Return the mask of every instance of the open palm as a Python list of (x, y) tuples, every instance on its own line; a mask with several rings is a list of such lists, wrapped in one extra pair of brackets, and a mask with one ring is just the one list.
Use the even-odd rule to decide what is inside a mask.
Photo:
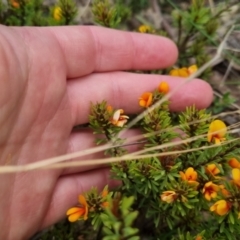
[[(133, 113), (139, 111), (137, 99), (144, 91), (151, 90), (157, 86), (161, 80), (167, 81), (172, 89), (179, 84), (181, 79), (165, 76), (133, 74), (119, 71), (134, 69), (149, 69), (164, 68), (173, 64), (177, 57), (177, 49), (169, 39), (144, 34), (130, 33), (96, 27), (77, 27), (25, 28), (8, 28), (1, 25), (0, 30), (0, 165), (21, 165), (64, 154), (88, 148), (94, 146), (94, 139), (90, 131), (84, 130), (77, 132), (72, 132), (73, 127), (88, 121), (90, 102), (106, 100), (116, 108), (122, 107), (128, 113)], [(85, 168), (42, 170), (12, 174), (0, 174), (0, 222), (1, 226), (0, 239), (14, 240), (19, 239), (26, 239), (39, 230), (54, 223), (62, 218), (68, 208), (75, 204), (78, 194), (88, 189), (92, 186), (102, 187), (108, 183), (108, 168)], [(173, 96), (171, 106), (172, 110), (182, 110), (186, 105), (195, 104), (200, 108), (208, 106), (212, 98), (212, 93), (208, 84), (199, 80), (195, 80), (187, 85), (180, 91)]]

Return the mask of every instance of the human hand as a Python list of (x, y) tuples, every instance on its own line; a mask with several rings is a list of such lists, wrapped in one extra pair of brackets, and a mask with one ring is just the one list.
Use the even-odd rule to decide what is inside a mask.
[[(74, 126), (87, 122), (91, 102), (106, 100), (115, 108), (123, 108), (126, 113), (133, 113), (140, 110), (137, 99), (144, 91), (150, 91), (158, 85), (161, 80), (167, 81), (172, 89), (183, 80), (176, 77), (119, 72), (124, 70), (164, 68), (173, 64), (177, 57), (177, 50), (173, 43), (168, 39), (151, 35), (124, 32), (97, 27), (89, 27), (77, 26), (71, 27), (25, 28), (13, 28), (0, 26), (0, 165), (20, 165), (89, 148), (94, 146), (94, 137), (90, 131), (84, 130), (77, 132), (71, 132)], [(36, 232), (56, 222), (65, 216), (66, 210), (75, 204), (78, 194), (89, 189), (93, 186), (101, 188), (108, 183), (108, 168), (96, 169), (92, 166), (88, 168), (84, 167), (52, 170), (39, 170), (10, 174), (0, 174), (0, 222), (1, 226), (0, 239), (14, 240), (19, 239), (27, 239)], [(207, 107), (212, 99), (212, 91), (208, 84), (199, 80), (195, 80), (187, 84), (172, 97), (171, 110), (183, 110), (185, 106), (194, 104), (199, 108)]]

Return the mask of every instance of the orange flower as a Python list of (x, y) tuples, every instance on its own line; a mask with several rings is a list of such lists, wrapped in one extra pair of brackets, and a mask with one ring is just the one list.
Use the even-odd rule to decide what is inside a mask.
[(119, 127), (123, 127), (124, 124), (126, 124), (129, 118), (129, 117), (125, 115), (121, 115), (124, 113), (123, 109), (119, 109), (115, 111), (111, 120), (110, 120), (112, 124)]
[(217, 195), (217, 191), (219, 191), (219, 186), (215, 184), (211, 181), (209, 182), (208, 182), (204, 185), (203, 192), (205, 198), (209, 201), (213, 198), (215, 198)]
[(198, 235), (195, 239), (196, 240), (202, 240), (203, 239), (202, 236)]
[(161, 195), (161, 200), (166, 202), (168, 203), (172, 203), (177, 197), (178, 196), (176, 192), (174, 191), (168, 190), (170, 191), (164, 191)]
[(232, 173), (233, 183), (237, 185), (239, 188), (240, 186), (240, 169), (234, 168), (233, 170), (232, 168)]
[(106, 108), (107, 112), (112, 113), (113, 109), (111, 105), (108, 105)]
[(17, 8), (21, 7), (20, 6), (19, 0), (10, 0), (10, 2), (12, 6), (12, 7)]
[[(103, 199), (107, 197), (108, 193), (108, 189), (106, 188), (102, 191), (101, 195)], [(107, 201), (103, 201), (105, 202), (101, 202), (103, 203), (101, 204), (103, 208), (105, 208), (109, 206), (109, 203)]]
[(185, 172), (185, 173), (181, 171), (179, 173), (181, 177), (182, 180), (187, 181), (191, 184), (193, 183), (194, 184), (198, 184), (196, 185), (200, 184), (196, 181), (198, 176), (197, 172), (191, 167), (189, 167)]
[(61, 20), (62, 16), (62, 10), (59, 6), (55, 6), (53, 10), (53, 18), (58, 21)]
[(228, 213), (231, 207), (231, 203), (230, 203), (225, 200), (220, 200), (218, 201), (213, 205), (210, 207), (210, 211), (214, 212), (219, 215), (222, 216)]
[(215, 120), (210, 124), (208, 133), (207, 138), (208, 138), (208, 142), (210, 142), (214, 141), (215, 143), (216, 144), (220, 144), (222, 140), (223, 141), (225, 140), (224, 136), (225, 136), (227, 132), (227, 128), (225, 124), (225, 123), (220, 120)]
[(206, 171), (208, 173), (209, 173), (214, 176), (218, 174), (219, 172), (220, 174), (220, 171), (216, 165), (217, 164), (209, 164), (208, 166), (207, 164)]
[(146, 107), (146, 108), (150, 106), (152, 104), (152, 100), (153, 96), (151, 92), (147, 92), (143, 93), (139, 99), (139, 105), (142, 107)]
[(167, 82), (163, 81), (164, 82), (161, 82), (158, 88), (159, 92), (162, 93), (167, 94), (169, 91), (169, 86)]
[(119, 210), (121, 198), (121, 194), (120, 192), (116, 192), (112, 200), (112, 205), (111, 210), (114, 215), (114, 216), (119, 217)]
[(71, 222), (74, 222), (78, 220), (79, 219), (83, 218), (85, 221), (88, 217), (88, 206), (85, 197), (83, 195), (79, 195), (78, 199), (80, 204), (80, 206), (78, 207), (74, 207), (69, 209), (66, 214), (68, 216), (68, 220)]
[(231, 194), (227, 189), (226, 190), (224, 185), (219, 185), (219, 186), (221, 190), (222, 195), (226, 197), (230, 197), (231, 195)]
[(177, 69), (172, 69), (169, 74), (169, 75), (173, 76), (184, 77), (188, 77), (193, 73), (197, 71), (198, 69), (197, 65), (191, 65), (191, 66), (187, 68), (185, 67)]
[(240, 170), (240, 162), (235, 158), (231, 158), (228, 162), (229, 165), (233, 168), (239, 168)]

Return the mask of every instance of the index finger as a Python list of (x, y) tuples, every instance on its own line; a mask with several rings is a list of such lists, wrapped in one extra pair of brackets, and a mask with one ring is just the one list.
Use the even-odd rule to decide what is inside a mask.
[[(31, 28), (31, 35), (33, 31), (37, 31), (35, 41), (39, 41), (47, 36), (52, 40), (53, 36), (55, 40), (55, 46), (59, 46), (65, 59), (67, 78), (74, 78), (86, 75), (95, 72), (101, 72), (121, 70), (145, 70), (165, 68), (171, 65), (176, 61), (178, 53), (175, 44), (169, 39), (164, 37), (147, 34), (138, 33), (115, 30), (101, 27), (91, 26), (67, 26), (63, 27), (55, 27)], [(44, 46), (48, 49), (54, 47), (53, 41), (45, 41), (45, 44), (51, 44), (51, 46)], [(24, 28), (27, 33), (29, 28)], [(42, 52), (43, 48), (38, 51)]]

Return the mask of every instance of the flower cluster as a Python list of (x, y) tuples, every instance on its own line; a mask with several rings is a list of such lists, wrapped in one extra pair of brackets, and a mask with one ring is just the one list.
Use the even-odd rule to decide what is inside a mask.
[[(199, 193), (201, 195), (209, 202), (217, 198), (223, 196), (228, 198), (230, 194), (224, 185), (219, 183), (222, 179), (216, 175), (221, 174), (220, 166), (214, 163), (210, 163), (205, 166), (205, 173), (207, 179), (200, 177), (197, 171), (193, 167), (189, 167), (184, 171), (180, 171), (179, 173), (181, 180), (189, 185), (193, 189), (197, 190)], [(226, 127), (225, 123), (220, 120), (213, 120), (209, 125), (207, 134), (207, 142), (217, 145), (226, 140), (227, 127)], [(139, 105), (142, 107), (147, 108), (155, 103), (156, 99), (156, 94), (166, 94), (169, 90), (169, 86), (166, 82), (162, 82), (154, 93), (148, 92), (143, 93), (139, 99)], [(177, 201), (181, 201), (184, 202), (188, 201), (186, 197), (186, 191), (184, 192), (181, 188), (174, 190), (172, 189), (163, 191), (160, 195), (161, 201), (168, 203), (173, 203)], [(228, 212), (231, 206), (230, 202), (226, 200), (222, 199), (210, 207), (210, 211), (213, 211), (220, 215)], [(235, 168), (232, 173), (235, 184), (240, 186), (240, 170)], [(240, 164), (237, 159), (233, 158), (229, 160), (228, 165), (236, 167), (240, 167)], [(187, 69), (179, 69), (180, 73), (183, 71), (188, 71), (189, 74), (197, 70), (196, 66), (192, 66)], [(187, 113), (188, 116), (192, 115), (190, 109)], [(195, 114), (196, 109), (193, 108), (192, 110)], [(148, 125), (154, 125), (148, 121)], [(152, 113), (151, 118), (155, 119)]]
[[(182, 180), (187, 182), (188, 184), (193, 185), (198, 188), (199, 192), (201, 192), (206, 200), (210, 201), (218, 197), (225, 197), (225, 199), (221, 199), (216, 202), (210, 207), (210, 211), (214, 212), (218, 215), (222, 216), (228, 213), (232, 207), (231, 194), (228, 190), (226, 190), (224, 185), (218, 185), (211, 181), (203, 183), (203, 179), (199, 178), (198, 180), (198, 174), (191, 166), (184, 172), (180, 171), (179, 173)], [(172, 203), (178, 199), (179, 195), (176, 191), (172, 190), (162, 191), (161, 200), (168, 203)], [(239, 188), (238, 194), (240, 194), (240, 169), (234, 168), (232, 170), (232, 184)], [(215, 175), (219, 174), (220, 172), (219, 168), (214, 164), (210, 164), (205, 167), (206, 173), (210, 174), (215, 177)], [(203, 186), (202, 190), (199, 186)], [(215, 180), (219, 181), (216, 177)], [(240, 203), (239, 206), (240, 208)]]
[[(189, 167), (184, 171), (180, 171), (179, 174), (182, 181), (190, 185), (188, 186), (194, 187), (198, 191), (199, 197), (202, 195), (209, 202), (219, 199), (214, 204), (209, 207), (209, 210), (220, 216), (224, 216), (230, 212), (233, 206), (235, 206), (240, 210), (240, 204), (238, 198), (240, 195), (240, 162), (237, 158), (232, 158), (227, 161), (228, 166), (232, 167), (231, 173), (232, 177), (231, 184), (233, 186), (227, 189), (225, 188), (230, 184), (225, 184), (227, 180), (224, 176), (217, 176), (222, 174), (222, 168), (221, 164), (210, 163), (205, 166), (205, 177), (201, 174), (199, 177), (199, 173), (193, 167)], [(207, 142), (213, 142), (217, 147), (222, 142), (226, 140), (227, 128), (224, 122), (220, 120), (215, 120), (210, 123), (208, 132), (207, 137)], [(181, 194), (184, 194), (184, 191), (180, 192), (178, 188), (175, 190), (169, 190), (163, 191), (160, 196), (161, 200), (167, 203), (173, 203), (180, 199), (181, 199)], [(224, 166), (227, 164), (223, 162)], [(186, 201), (186, 198), (183, 199)], [(233, 204), (235, 201), (235, 205)]]
[(142, 107), (147, 108), (156, 102), (157, 99), (156, 94), (157, 93), (163, 94), (167, 94), (168, 93), (170, 88), (169, 87), (168, 83), (164, 81), (160, 83), (158, 87), (157, 91), (155, 94), (151, 92), (147, 92), (143, 93), (139, 99), (139, 105)]
[(197, 65), (192, 65), (187, 68), (186, 67), (173, 69), (170, 71), (169, 75), (173, 76), (184, 77), (188, 77), (192, 74), (198, 70), (198, 69)]
[[(240, 143), (232, 141), (232, 136), (228, 133), (226, 124), (221, 119), (213, 119), (211, 115), (204, 110), (199, 110), (194, 106), (189, 107), (183, 112), (178, 114), (169, 112), (169, 103), (166, 99), (170, 90), (169, 82), (163, 81), (154, 90), (143, 93), (138, 99), (138, 103), (144, 112), (144, 116), (139, 122), (137, 126), (143, 135), (143, 141), (133, 143), (145, 149), (148, 153), (138, 159), (138, 155), (124, 155), (121, 150), (121, 144), (124, 145), (124, 140), (119, 140), (106, 154), (115, 157), (120, 161), (111, 164), (112, 177), (122, 183), (117, 192), (110, 194), (106, 190), (99, 194), (88, 193), (79, 197), (79, 206), (69, 209), (67, 215), (70, 221), (90, 219), (96, 229), (102, 233), (107, 232), (107, 236), (120, 236), (119, 226), (123, 227), (129, 222), (127, 214), (129, 213), (132, 221), (139, 213), (139, 219), (146, 221), (152, 220), (149, 223), (154, 232), (152, 236), (162, 238), (170, 235), (175, 239), (211, 239), (212, 233), (216, 234), (216, 239), (222, 236), (220, 230), (226, 225), (230, 226), (232, 233), (237, 233), (240, 226), (240, 157)], [(96, 134), (101, 134), (104, 139), (99, 140), (98, 144), (107, 142), (113, 139), (119, 131), (123, 129), (129, 119), (122, 109), (114, 109), (104, 101), (91, 106), (90, 125)], [(214, 226), (209, 228), (209, 233), (205, 232), (207, 223)], [(121, 155), (130, 156), (129, 161), (124, 161)], [(128, 204), (122, 200), (127, 196), (131, 198)], [(135, 228), (130, 231), (128, 227), (129, 233), (132, 237), (132, 231), (137, 232)], [(105, 227), (102, 232), (99, 222)], [(187, 231), (177, 226), (186, 226)], [(138, 220), (136, 224), (141, 229)], [(162, 104), (154, 104), (160, 101)], [(128, 209), (123, 211), (123, 207)]]
[[(202, 171), (198, 168), (197, 172), (193, 167), (189, 167), (184, 171), (179, 172), (181, 180), (193, 187), (197, 190), (199, 198), (201, 198), (201, 194), (208, 203), (209, 201), (209, 211), (214, 213), (219, 217), (226, 216), (226, 219), (232, 219), (234, 215), (236, 219), (240, 219), (240, 204), (239, 200), (240, 192), (240, 162), (237, 158), (233, 157), (226, 161), (221, 161), (222, 164), (210, 163), (205, 166), (205, 173), (206, 174), (202, 175)], [(225, 124), (220, 120), (214, 120), (209, 124), (209, 128), (208, 132), (207, 137), (208, 142), (213, 142), (217, 147), (222, 142), (226, 140), (227, 128)], [(171, 190), (167, 190), (163, 191), (160, 197), (163, 202), (174, 204), (182, 203), (186, 202), (190, 203), (191, 200), (190, 195), (186, 198), (187, 195), (186, 190), (177, 188), (171, 188)], [(225, 177), (228, 172), (228, 168), (227, 165), (233, 168), (231, 171), (232, 180), (230, 181)], [(230, 220), (234, 225), (234, 220)], [(210, 203), (214, 200), (213, 204)], [(224, 170), (226, 171), (224, 175)], [(183, 199), (184, 193), (185, 197)]]
[[(225, 199), (218, 200), (215, 204), (211, 206), (210, 211), (214, 212), (219, 215), (222, 216), (228, 213), (231, 209), (233, 205), (233, 199), (230, 192), (229, 191), (225, 191), (224, 195), (228, 197), (229, 198)], [(238, 196), (240, 192), (240, 170), (237, 168), (233, 168), (232, 171), (232, 185), (237, 187)], [(238, 206), (238, 210), (240, 208), (240, 204), (237, 198), (235, 200)], [(240, 216), (238, 212), (238, 219), (239, 217)], [(234, 160), (235, 162), (235, 159)]]

